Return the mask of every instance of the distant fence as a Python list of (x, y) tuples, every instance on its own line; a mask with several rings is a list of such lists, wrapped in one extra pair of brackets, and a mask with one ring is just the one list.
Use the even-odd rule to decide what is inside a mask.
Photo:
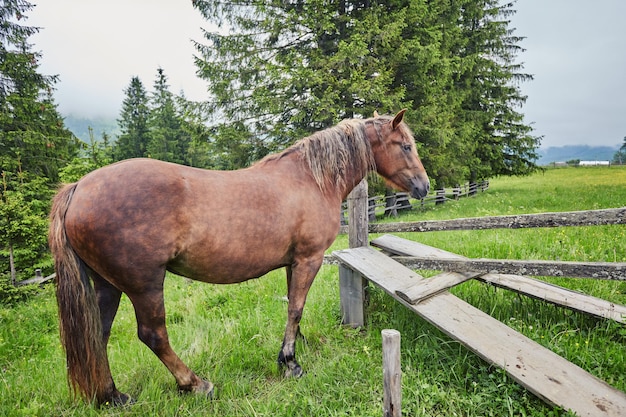
[[(489, 180), (484, 181), (468, 183), (454, 187), (443, 188), (430, 193), (423, 198), (412, 203), (408, 193), (396, 193), (384, 196), (381, 195), (368, 198), (368, 218), (369, 222), (375, 222), (377, 217), (390, 216), (396, 217), (400, 211), (409, 210), (426, 206), (428, 204), (443, 204), (449, 200), (458, 200), (462, 197), (472, 196), (478, 193), (487, 190), (489, 186)], [(341, 217), (341, 224), (345, 226), (348, 222), (348, 214), (347, 201), (342, 204)], [(347, 229), (342, 232), (347, 232)]]

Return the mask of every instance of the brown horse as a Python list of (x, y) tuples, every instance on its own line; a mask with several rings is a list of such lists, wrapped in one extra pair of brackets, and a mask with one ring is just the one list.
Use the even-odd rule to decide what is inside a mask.
[(126, 403), (130, 398), (116, 389), (108, 363), (106, 347), (122, 293), (126, 293), (134, 306), (139, 337), (159, 358), (174, 376), (180, 390), (212, 394), (213, 384), (200, 378), (183, 363), (170, 346), (166, 329), (163, 288), (166, 271), (204, 282), (223, 284), (243, 282), (281, 267), (286, 267), (288, 295), (288, 320), (278, 359), (287, 376), (301, 376), (302, 370), (295, 358), (295, 343), (308, 291), (322, 263), (324, 252), (332, 243), (339, 230), (341, 201), (374, 168), (389, 184), (420, 199), (429, 191), (429, 180), (416, 151), (413, 136), (403, 120), (404, 110), (393, 117), (376, 115), (371, 119), (348, 120), (303, 139), (281, 153), (268, 156), (249, 168), (233, 171), (209, 171), (148, 159), (128, 160), (96, 170), (75, 183), (64, 186), (53, 200), (49, 241), (55, 260), (61, 340), (66, 352), (68, 376), (72, 390), (87, 399), (118, 404)]

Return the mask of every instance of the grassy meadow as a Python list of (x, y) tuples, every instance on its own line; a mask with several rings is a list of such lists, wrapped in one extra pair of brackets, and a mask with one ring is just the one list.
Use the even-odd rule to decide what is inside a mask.
[[(233, 286), (220, 286), (196, 283), (172, 275), (166, 281), (166, 303), (171, 344), (184, 361), (199, 374), (216, 384), (215, 399), (177, 393), (175, 381), (158, 359), (137, 339), (134, 315), (129, 300), (123, 297), (108, 349), (113, 373), (119, 389), (131, 395), (137, 401), (129, 407), (99, 408), (71, 398), (65, 377), (65, 359), (59, 341), (56, 307), (52, 285), (29, 300), (14, 307), (0, 307), (0, 415), (9, 416), (340, 416), (381, 416), (382, 408), (381, 329), (394, 328), (402, 333), (403, 415), (412, 416), (567, 416), (572, 414), (549, 406), (508, 378), (504, 372), (483, 361), (377, 289), (371, 288), (367, 328), (358, 330), (342, 327), (339, 307), (337, 267), (323, 266), (309, 295), (301, 326), (307, 342), (298, 342), (298, 358), (307, 375), (298, 380), (283, 378), (276, 364), (286, 318), (284, 270), (275, 271), (261, 279)], [(618, 388), (626, 392), (626, 326), (590, 317), (475, 282), (467, 282), (453, 289), (455, 294)], [(546, 170), (528, 177), (492, 179), (490, 189), (476, 196), (418, 210), (387, 221), (404, 221), (621, 207), (626, 205), (626, 167), (589, 167)], [(570, 228), (439, 232), (403, 234), (402, 236), (470, 257), (626, 262), (626, 225)], [(621, 304), (626, 304), (626, 282), (557, 278), (547, 280)], [(329, 251), (347, 247), (347, 236), (339, 236)]]

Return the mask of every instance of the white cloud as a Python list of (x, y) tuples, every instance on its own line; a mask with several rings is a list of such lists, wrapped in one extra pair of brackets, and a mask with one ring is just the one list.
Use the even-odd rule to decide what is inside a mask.
[(196, 77), (193, 62), (194, 49), (191, 40), (202, 41), (201, 27), (209, 27), (198, 11), (192, 8), (191, 1), (145, 0), (110, 0), (106, 1), (82, 0), (46, 0), (36, 6), (27, 24), (42, 27), (41, 32), (32, 38), (36, 49), (43, 53), (41, 72), (48, 74), (58, 74), (60, 79), (55, 96), (60, 109), (64, 113), (76, 113), (89, 116), (117, 116), (124, 96), (123, 90), (127, 87), (132, 76), (139, 76), (147, 89), (151, 89), (158, 67), (162, 67), (168, 77), (172, 92), (177, 93), (183, 90), (188, 98), (198, 100), (207, 99), (205, 82)]

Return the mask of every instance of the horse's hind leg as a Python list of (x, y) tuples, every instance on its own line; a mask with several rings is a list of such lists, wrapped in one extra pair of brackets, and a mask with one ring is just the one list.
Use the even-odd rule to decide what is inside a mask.
[[(112, 324), (118, 309), (122, 292), (116, 288), (93, 271), (90, 272), (92, 278), (99, 308), (103, 334), (103, 342), (106, 349), (110, 335)], [(114, 405), (122, 405), (128, 402), (131, 398), (127, 395), (122, 393), (116, 389), (111, 375), (107, 390), (110, 394), (108, 397)], [(107, 357), (107, 368), (109, 368), (108, 363), (108, 354)]]
[(213, 384), (200, 378), (184, 364), (172, 349), (169, 342), (165, 321), (165, 313), (162, 282), (159, 287), (133, 294), (127, 293), (134, 306), (138, 328), (138, 337), (143, 342), (153, 351), (173, 375), (181, 391), (203, 393), (211, 396), (213, 391)]

